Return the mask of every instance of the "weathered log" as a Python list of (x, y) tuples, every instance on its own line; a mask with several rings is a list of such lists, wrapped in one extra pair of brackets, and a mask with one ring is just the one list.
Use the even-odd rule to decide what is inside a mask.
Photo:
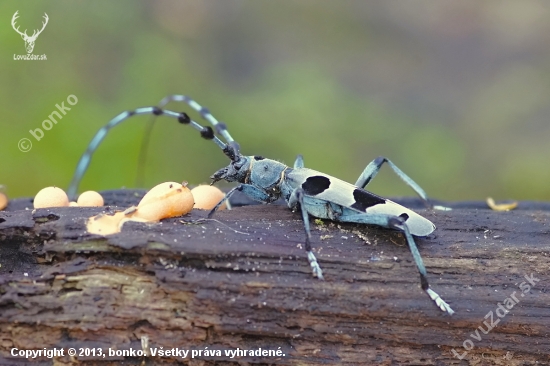
[[(22, 350), (64, 349), (63, 356), (35, 358), (44, 365), (83, 363), (92, 365), (143, 364), (313, 364), (512, 365), (550, 364), (550, 305), (548, 258), (550, 250), (550, 204), (522, 202), (516, 211), (493, 212), (480, 203), (455, 204), (453, 211), (416, 210), (439, 227), (430, 237), (416, 239), (427, 268), (431, 285), (457, 312), (452, 316), (442, 313), (420, 289), (418, 272), (401, 233), (370, 226), (312, 221), (315, 249), (326, 280), (313, 279), (303, 248), (304, 233), (300, 216), (281, 205), (239, 207), (215, 214), (216, 221), (186, 222), (206, 217), (205, 212), (197, 210), (182, 218), (168, 219), (156, 224), (126, 223), (121, 233), (105, 237), (86, 233), (85, 220), (106, 208), (58, 208), (29, 210), (31, 200), (17, 200), (0, 214), (0, 365), (22, 365), (33, 360), (11, 355)], [(151, 352), (160, 349), (203, 350), (201, 355), (159, 357)], [(147, 351), (147, 356), (109, 356), (109, 350)], [(256, 355), (236, 357), (224, 353), (237, 350), (256, 351)], [(279, 355), (263, 356), (259, 350), (280, 350)], [(220, 350), (221, 356), (204, 356), (204, 350)], [(139, 198), (132, 194), (121, 206), (127, 207)], [(77, 349), (77, 356), (67, 356), (69, 348)], [(414, 199), (405, 202), (415, 207)]]

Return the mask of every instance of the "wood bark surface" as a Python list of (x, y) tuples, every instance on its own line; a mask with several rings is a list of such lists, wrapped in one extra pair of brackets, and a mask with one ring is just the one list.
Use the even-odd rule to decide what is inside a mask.
[[(195, 210), (189, 215), (152, 224), (126, 222), (121, 233), (104, 237), (87, 233), (85, 221), (107, 208), (57, 208), (32, 210), (29, 198), (12, 201), (6, 211), (0, 211), (0, 365), (42, 364), (47, 365), (159, 365), (163, 364), (220, 365), (264, 364), (283, 365), (378, 365), (550, 365), (550, 225), (550, 204), (523, 201), (513, 212), (495, 212), (476, 202), (451, 204), (453, 211), (436, 211), (420, 208), (414, 199), (402, 201), (436, 224), (437, 230), (426, 238), (416, 238), (432, 286), (457, 312), (452, 316), (442, 313), (419, 287), (419, 275), (402, 234), (379, 227), (312, 221), (313, 245), (326, 280), (313, 279), (303, 247), (304, 233), (300, 215), (281, 205), (250, 205), (216, 213), (216, 221), (188, 222), (206, 217), (206, 211)], [(11, 356), (13, 350), (64, 348), (64, 356), (30, 359)], [(138, 201), (141, 192), (111, 191), (107, 203), (123, 209)], [(251, 356), (233, 357), (224, 355), (226, 350), (282, 350), (280, 357)], [(152, 357), (150, 349), (202, 350), (202, 355)], [(108, 350), (146, 350), (148, 356), (108, 356)], [(498, 308), (513, 295), (519, 300), (506, 313)], [(79, 355), (81, 349), (101, 349), (106, 356)], [(205, 350), (220, 350), (221, 356), (203, 356)], [(77, 356), (67, 356), (67, 349), (76, 348)], [(525, 294), (526, 275), (533, 283)], [(494, 328), (486, 332), (491, 322), (493, 316)]]

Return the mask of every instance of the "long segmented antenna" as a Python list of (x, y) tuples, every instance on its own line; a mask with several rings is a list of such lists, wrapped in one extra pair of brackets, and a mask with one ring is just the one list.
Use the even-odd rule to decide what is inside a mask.
[[(171, 102), (181, 102), (185, 103), (200, 114), (202, 118), (210, 123), (214, 128), (217, 134), (222, 136), (225, 140), (233, 149), (238, 156), (240, 148), (239, 145), (231, 136), (228, 131), (225, 123), (219, 121), (212, 115), (208, 109), (202, 106), (190, 97), (183, 95), (168, 95), (159, 102), (158, 107), (162, 109)], [(143, 166), (145, 166), (146, 159), (151, 133), (155, 120), (156, 115), (153, 115), (146, 127), (140, 150), (138, 161), (138, 171), (136, 177), (136, 186), (141, 186), (143, 181)]]
[(164, 115), (176, 119), (183, 124), (189, 124), (194, 128), (199, 131), (202, 137), (214, 141), (232, 161), (238, 160), (238, 152), (215, 136), (212, 128), (208, 126), (205, 127), (194, 121), (185, 113), (180, 113), (168, 110), (164, 110), (158, 107), (145, 107), (121, 113), (115, 117), (107, 124), (98, 131), (95, 135), (77, 164), (73, 178), (67, 192), (70, 199), (75, 199), (80, 182), (88, 167), (91, 161), (92, 156), (106, 136), (109, 130), (124, 121), (135, 115), (146, 115), (151, 114), (155, 116)]
[(160, 105), (163, 106), (173, 101), (178, 102), (183, 102), (199, 113), (203, 119), (207, 121), (214, 127), (216, 134), (222, 135), (226, 142), (226, 143), (233, 147), (237, 155), (239, 151), (239, 146), (231, 136), (228, 131), (225, 123), (219, 121), (212, 115), (208, 109), (202, 106), (190, 97), (183, 95), (169, 95), (161, 100)]

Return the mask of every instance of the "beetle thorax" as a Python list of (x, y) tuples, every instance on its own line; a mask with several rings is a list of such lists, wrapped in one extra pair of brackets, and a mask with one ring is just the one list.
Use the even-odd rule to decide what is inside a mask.
[(248, 157), (250, 162), (248, 173), (243, 183), (255, 185), (264, 189), (269, 189), (273, 188), (279, 184), (282, 178), (282, 174), (288, 167), (284, 164), (274, 160), (268, 159), (258, 156)]

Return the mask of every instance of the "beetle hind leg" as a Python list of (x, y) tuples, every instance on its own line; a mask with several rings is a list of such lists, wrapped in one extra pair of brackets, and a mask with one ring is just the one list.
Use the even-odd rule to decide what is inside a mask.
[(401, 217), (391, 217), (388, 221), (388, 227), (394, 229), (401, 231), (405, 236), (410, 250), (412, 254), (420, 275), (421, 285), (422, 288), (441, 310), (452, 315), (454, 312), (450, 306), (434, 291), (431, 289), (427, 279), (427, 273), (421, 256), (414, 240), (409, 230), (407, 225)]
[(431, 204), (424, 190), (419, 185), (387, 158), (380, 156), (367, 165), (355, 184), (357, 186), (364, 189), (378, 173), (384, 163), (387, 163), (400, 179), (404, 182), (416, 192), (427, 207), (446, 211), (451, 209), (443, 206), (435, 205), (435, 206)]
[(300, 155), (297, 155), (296, 159), (293, 166), (295, 169), (298, 168), (304, 168), (304, 162), (303, 157), (300, 153)]
[(434, 291), (430, 287), (428, 282), (426, 269), (413, 237), (410, 232), (405, 220), (403, 217), (390, 215), (367, 213), (357, 213), (359, 214), (344, 215), (340, 217), (339, 221), (366, 224), (370, 224), (400, 231), (404, 234), (408, 245), (420, 275), (421, 287), (443, 312), (448, 312), (451, 316), (454, 312), (450, 306)]

